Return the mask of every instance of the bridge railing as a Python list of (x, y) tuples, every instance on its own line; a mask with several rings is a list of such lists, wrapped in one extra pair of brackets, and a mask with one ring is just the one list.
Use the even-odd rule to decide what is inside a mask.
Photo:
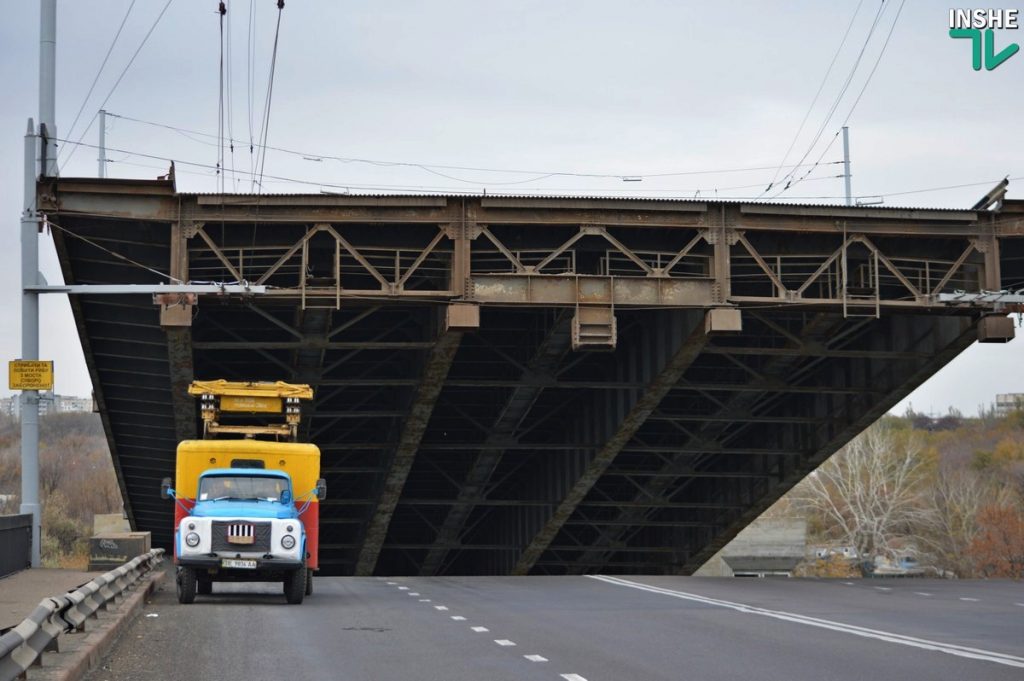
[(44, 599), (25, 620), (0, 637), (0, 681), (12, 681), (19, 678), (25, 678), (26, 671), (34, 664), (39, 664), (44, 651), (56, 651), (57, 638), (63, 633), (74, 631), (84, 631), (86, 620), (118, 599), (143, 576), (161, 562), (164, 549), (154, 549), (64, 595)]
[(31, 556), (31, 537), (32, 515), (18, 515), (0, 516), (0, 578), (9, 575), (29, 567)]

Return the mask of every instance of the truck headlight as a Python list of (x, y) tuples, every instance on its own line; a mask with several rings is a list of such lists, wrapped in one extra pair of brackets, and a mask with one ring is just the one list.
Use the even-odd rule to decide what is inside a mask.
[(290, 535), (284, 535), (281, 540), (281, 544), (284, 549), (289, 550), (293, 549), (295, 547), (296, 541), (294, 537)]
[(200, 541), (200, 536), (194, 532), (189, 532), (185, 537), (185, 543), (190, 547), (195, 547), (199, 545)]

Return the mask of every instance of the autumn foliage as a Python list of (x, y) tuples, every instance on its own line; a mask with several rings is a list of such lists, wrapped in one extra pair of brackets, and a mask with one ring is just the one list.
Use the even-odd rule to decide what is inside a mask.
[[(40, 490), (43, 530), (41, 552), (44, 565), (79, 568), (87, 562), (87, 540), (91, 533), (94, 514), (121, 512), (122, 501), (107, 444), (98, 415), (81, 413), (45, 415), (40, 421)], [(20, 429), (18, 421), (2, 417), (0, 426), (0, 513), (17, 513), (20, 503)]]
[(1024, 512), (1019, 506), (1003, 505), (987, 505), (979, 511), (977, 519), (980, 530), (970, 546), (968, 552), (979, 574), (986, 577), (1024, 579)]

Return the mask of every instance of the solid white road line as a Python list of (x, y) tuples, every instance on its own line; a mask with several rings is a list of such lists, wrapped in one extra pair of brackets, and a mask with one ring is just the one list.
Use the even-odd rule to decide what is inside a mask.
[(457, 615), (455, 616), (451, 616), (451, 619), (455, 621), (466, 621), (466, 617)]
[(966, 597), (960, 597), (959, 600), (967, 602), (978, 602), (979, 600), (978, 598)]
[(471, 627), (472, 631), (479, 633), (487, 632), (490, 630), (486, 627), (480, 626), (475, 626)]
[(768, 617), (772, 618), (912, 647), (940, 652), (964, 658), (987, 661), (1024, 669), (1024, 657), (897, 634), (784, 611), (772, 610), (708, 597), (696, 594), (658, 587), (619, 578), (601, 575), (588, 575), (588, 577), (611, 584), (632, 588), (652, 593), (730, 609), (738, 612)]
[(572, 673), (570, 674), (559, 674), (566, 681), (588, 681), (585, 678), (577, 674)]
[(548, 659), (538, 654), (530, 654), (528, 655), (523, 655), (525, 659), (535, 662), (548, 662)]
[(506, 646), (504, 647), (513, 646), (517, 644), (510, 640), (506, 639), (497, 639), (493, 641), (500, 646)]
[(440, 611), (447, 611), (449, 608), (446, 606), (440, 605), (436, 605), (435, 608), (436, 609)]

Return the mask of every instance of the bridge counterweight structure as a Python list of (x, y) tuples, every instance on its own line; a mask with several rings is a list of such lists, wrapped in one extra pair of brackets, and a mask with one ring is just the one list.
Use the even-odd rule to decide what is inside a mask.
[(117, 296), (73, 294), (72, 305), (131, 522), (167, 544), (170, 511), (155, 492), (173, 467), (174, 442), (195, 435), (199, 413), (182, 388), (196, 378), (299, 381), (316, 387), (316, 398), (303, 421), (304, 436), (321, 447), (333, 497), (322, 504), (321, 566), (337, 574), (496, 574), (614, 572), (690, 572), (808, 472), (978, 338), (1006, 341), (1013, 331), (991, 298), (960, 306), (940, 302), (940, 293), (998, 291), (1004, 282), (1024, 281), (1024, 211), (1019, 202), (1003, 201), (996, 210), (939, 210), (632, 199), (479, 196), (203, 195), (177, 193), (172, 181), (45, 179), (38, 186), (38, 204), (51, 222), (67, 285), (195, 283), (233, 285), (224, 292)]

